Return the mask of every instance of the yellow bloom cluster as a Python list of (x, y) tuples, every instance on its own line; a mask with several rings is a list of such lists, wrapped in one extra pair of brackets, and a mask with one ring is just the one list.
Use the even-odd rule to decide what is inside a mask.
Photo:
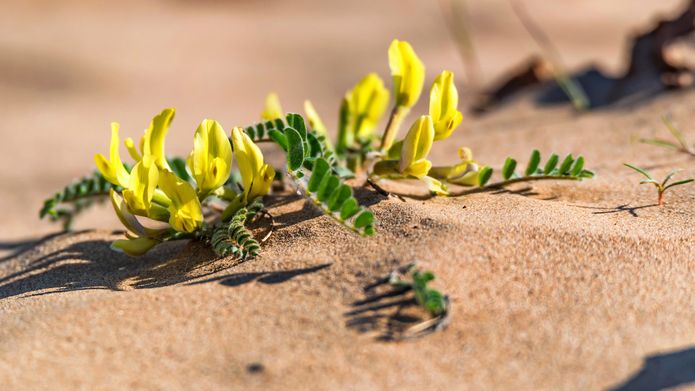
[[(275, 174), (272, 167), (264, 163), (261, 151), (241, 128), (234, 128), (231, 133), (232, 143), (218, 121), (204, 119), (195, 132), (193, 149), (189, 155), (186, 164), (191, 180), (187, 180), (176, 175), (167, 161), (164, 149), (165, 137), (175, 113), (174, 109), (168, 108), (153, 118), (140, 141), (140, 152), (131, 138), (125, 139), (125, 145), (135, 164), (129, 172), (121, 159), (119, 151), (119, 124), (111, 123), (111, 140), (109, 158), (99, 153), (95, 157), (96, 166), (108, 181), (122, 189), (121, 193), (111, 190), (111, 201), (119, 219), (128, 230), (128, 240), (116, 240), (112, 247), (131, 255), (141, 255), (160, 242), (171, 229), (181, 233), (193, 233), (201, 228), (204, 220), (202, 203), (208, 196), (226, 193), (223, 187), (231, 174), (233, 154), (235, 155), (241, 173), (244, 191), (235, 198), (237, 208), (243, 206), (268, 192)], [(138, 220), (137, 216), (168, 223), (168, 228), (153, 229), (144, 227)]]
[[(418, 118), (413, 124), (403, 140), (394, 142), (398, 125), (387, 128), (383, 143), (385, 159), (377, 162), (372, 173), (379, 176), (398, 177), (411, 177), (419, 179), (426, 183), (431, 192), (438, 194), (447, 194), (447, 188), (441, 181), (466, 185), (476, 184), (479, 165), (472, 159), (472, 153), (466, 148), (460, 149), (461, 163), (452, 166), (440, 167), (433, 167), (427, 156), (434, 142), (447, 139), (462, 122), (463, 116), (458, 109), (458, 92), (454, 82), (454, 76), (452, 72), (445, 70), (435, 79), (430, 91), (429, 114)], [(421, 93), (425, 76), (425, 69), (421, 61), (407, 42), (394, 40), (389, 49), (389, 61), (393, 78), (396, 101), (391, 122), (401, 121), (403, 116), (417, 101)]]

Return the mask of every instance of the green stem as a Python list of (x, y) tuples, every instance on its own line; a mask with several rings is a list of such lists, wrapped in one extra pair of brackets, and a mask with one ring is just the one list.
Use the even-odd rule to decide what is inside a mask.
[(389, 149), (393, 144), (395, 140), (402, 122), (408, 114), (410, 110), (408, 107), (396, 105), (393, 109), (391, 113), (390, 117), (381, 141), (380, 149), (382, 153), (387, 153)]
[(220, 217), (221, 221), (226, 221), (232, 217), (233, 217), (236, 212), (246, 205), (243, 201), (243, 194), (244, 193), (240, 194), (233, 200), (229, 204), (222, 213)]

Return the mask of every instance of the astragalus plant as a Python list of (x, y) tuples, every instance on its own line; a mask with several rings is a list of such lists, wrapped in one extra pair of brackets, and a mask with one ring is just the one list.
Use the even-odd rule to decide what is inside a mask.
[[(125, 164), (120, 155), (119, 124), (112, 123), (109, 157), (96, 155), (97, 172), (69, 185), (44, 202), (40, 215), (63, 221), (67, 228), (76, 214), (94, 201), (109, 197), (117, 215), (127, 230), (126, 238), (114, 242), (112, 248), (134, 255), (140, 255), (162, 242), (186, 239), (200, 240), (211, 245), (219, 256), (232, 255), (244, 258), (259, 254), (259, 244), (247, 227), (260, 216), (270, 216), (261, 202), (275, 180), (288, 181), (299, 194), (341, 225), (363, 236), (374, 235), (374, 214), (359, 204), (346, 180), (357, 177), (370, 183), (383, 179), (395, 180), (416, 179), (424, 183), (433, 195), (458, 195), (506, 185), (515, 182), (548, 179), (580, 180), (594, 175), (584, 168), (584, 158), (568, 156), (561, 161), (553, 154), (545, 165), (540, 166), (540, 153), (534, 150), (523, 173), (515, 173), (516, 160), (508, 158), (502, 169), (502, 180), (488, 184), (494, 170), (476, 161), (470, 148), (461, 145), (457, 159), (449, 165), (434, 167), (428, 157), (434, 143), (446, 141), (463, 121), (463, 115), (458, 109), (458, 93), (452, 72), (444, 70), (435, 79), (430, 88), (428, 113), (415, 117), (404, 137), (399, 137), (399, 129), (420, 97), (425, 81), (425, 68), (409, 42), (394, 40), (387, 51), (392, 79), (391, 93), (377, 73), (369, 73), (345, 94), (339, 109), (337, 139), (332, 143), (329, 139), (329, 131), (310, 101), (304, 103), (308, 124), (300, 114), (283, 113), (278, 96), (270, 93), (258, 124), (245, 127), (233, 127), (228, 134), (216, 120), (204, 119), (194, 134), (192, 152), (185, 158), (167, 156), (164, 149), (164, 141), (174, 116), (174, 109), (166, 109), (152, 119), (137, 147), (134, 140), (127, 138), (123, 143), (133, 162)], [(258, 143), (272, 143), (286, 153), (285, 167), (273, 167), (265, 162)], [(377, 130), (391, 102), (390, 116), (380, 137)], [(453, 185), (470, 189), (462, 192), (448, 190)]]

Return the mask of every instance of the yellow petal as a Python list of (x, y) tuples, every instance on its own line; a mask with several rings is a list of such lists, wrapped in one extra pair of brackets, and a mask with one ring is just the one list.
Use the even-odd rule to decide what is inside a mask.
[(462, 113), (457, 110), (458, 100), (458, 92), (454, 83), (453, 73), (449, 71), (443, 71), (436, 79), (432, 87), (430, 94), (430, 102), (429, 113), (433, 120), (435, 131), (435, 141), (444, 139), (448, 137), (462, 121), (463, 118)]
[(253, 182), (252, 187), (246, 196), (246, 202), (250, 202), (256, 198), (265, 195), (269, 193), (271, 184), (274, 179), (275, 175), (275, 171), (273, 167), (265, 163), (261, 168), (258, 174), (255, 178)]
[(128, 188), (123, 190), (123, 196), (128, 206), (133, 213), (150, 217), (148, 213), (150, 208), (155, 189), (158, 183), (159, 174), (158, 170), (150, 156), (146, 155), (143, 159), (134, 166), (131, 172), (129, 186)]
[(426, 158), (431, 148), (434, 137), (434, 131), (431, 116), (420, 116), (411, 127), (403, 142), (400, 160), (400, 171), (403, 172), (411, 165), (418, 161)]
[(165, 150), (165, 138), (171, 123), (175, 115), (175, 109), (171, 108), (167, 108), (153, 118), (147, 131), (146, 130), (145, 140), (143, 148), (143, 154), (145, 155), (149, 154), (153, 156), (155, 164), (159, 167), (165, 169), (170, 169), (170, 168), (166, 160)]
[(437, 195), (449, 195), (448, 191), (447, 186), (443, 184), (438, 180), (428, 176), (425, 176), (420, 179), (427, 184), (429, 191)]
[(304, 105), (304, 109), (311, 127), (313, 129), (320, 135), (327, 136), (327, 129), (325, 125), (318, 114), (311, 101), (305, 99)]
[(198, 229), (202, 225), (203, 219), (202, 208), (195, 191), (189, 183), (179, 178), (170, 171), (160, 170), (159, 175), (159, 185), (161, 189), (171, 200), (171, 204), (169, 207), (170, 216), (169, 223), (174, 229), (180, 232), (192, 232)]
[(110, 198), (115, 212), (117, 216), (123, 225), (131, 232), (139, 236), (146, 236), (145, 227), (141, 225), (137, 219), (133, 214), (129, 212), (127, 207), (122, 197), (112, 189), (110, 189)]
[(415, 162), (402, 171), (403, 175), (416, 177), (421, 178), (426, 177), (432, 165), (430, 161), (425, 159), (423, 159)]
[(230, 175), (232, 164), (232, 149), (229, 141), (221, 125), (217, 121), (205, 119), (197, 129), (194, 136), (194, 148), (188, 159), (188, 165), (197, 184), (199, 193), (206, 194), (211, 191), (215, 190), (224, 184)]
[(97, 167), (102, 174), (110, 183), (124, 187), (127, 187), (130, 175), (123, 164), (120, 158), (119, 149), (120, 140), (119, 139), (119, 124), (114, 122), (111, 125), (110, 157), (108, 161), (102, 154), (97, 154), (95, 157), (95, 162)]
[(134, 161), (139, 161), (143, 158), (142, 157), (135, 147), (134, 142), (132, 138), (126, 138), (124, 143), (129, 153), (129, 154)]
[(280, 118), (281, 120), (284, 116), (283, 111), (281, 107), (278, 95), (275, 93), (269, 93), (266, 98), (264, 109), (261, 114), (261, 118), (264, 120), (272, 120)]
[(421, 93), (425, 76), (425, 67), (414, 51), (409, 43), (405, 41), (394, 40), (391, 44), (388, 51), (390, 67), (394, 85), (394, 94), (397, 106), (404, 106), (410, 108), (417, 102)]
[[(112, 189), (110, 191), (110, 198), (115, 212), (117, 216), (126, 229), (137, 236), (142, 236), (157, 237), (166, 232), (166, 229), (154, 229), (145, 227), (137, 220), (136, 216), (129, 211), (124, 198)], [(168, 219), (168, 211), (166, 215)]]
[(388, 104), (389, 97), (389, 93), (380, 77), (374, 73), (370, 73), (365, 77), (348, 93), (352, 130), (359, 140), (366, 141), (370, 139), (375, 129), (385, 112)]
[(112, 241), (111, 247), (113, 250), (124, 253), (130, 256), (139, 256), (144, 254), (148, 251), (155, 246), (161, 242), (155, 239), (144, 237), (129, 239)]
[(242, 184), (247, 194), (250, 190), (255, 177), (259, 172), (264, 163), (262, 152), (260, 150), (243, 130), (242, 128), (236, 127), (232, 131), (231, 135), (233, 148), (242, 178)]

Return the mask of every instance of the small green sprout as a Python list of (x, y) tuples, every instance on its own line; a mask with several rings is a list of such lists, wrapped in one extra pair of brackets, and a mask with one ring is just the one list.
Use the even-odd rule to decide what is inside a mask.
[(662, 121), (674, 138), (675, 142), (673, 141), (655, 138), (653, 139), (640, 139), (639, 141), (642, 143), (654, 145), (675, 150), (678, 152), (686, 154), (695, 157), (695, 147), (688, 146), (682, 131), (675, 126), (669, 117), (663, 115)]
[(431, 315), (435, 317), (440, 316), (446, 313), (448, 308), (448, 297), (435, 289), (428, 287), (428, 283), (432, 281), (436, 278), (433, 272), (416, 270), (416, 264), (412, 263), (406, 268), (410, 272), (411, 281), (403, 280), (401, 273), (393, 273), (388, 281), (394, 288), (408, 289), (413, 290), (416, 301), (421, 307)]
[(664, 194), (666, 190), (675, 186), (687, 184), (695, 181), (695, 179), (691, 178), (682, 180), (668, 184), (668, 183), (675, 174), (682, 170), (673, 170), (660, 182), (654, 179), (650, 173), (644, 169), (634, 165), (628, 163), (624, 163), (624, 165), (643, 175), (646, 179), (642, 180), (639, 184), (646, 184), (650, 183), (654, 185), (658, 192), (658, 204), (659, 206), (663, 205), (664, 201)]

